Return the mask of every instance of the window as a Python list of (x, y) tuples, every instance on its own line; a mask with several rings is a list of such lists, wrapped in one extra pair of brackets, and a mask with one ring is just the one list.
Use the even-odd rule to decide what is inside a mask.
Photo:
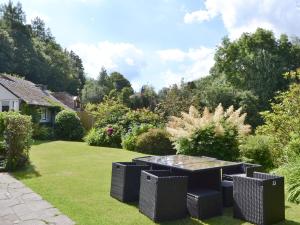
[(8, 112), (10, 108), (9, 105), (9, 101), (2, 101), (2, 112)]
[(42, 108), (41, 111), (41, 119), (42, 121), (46, 121), (47, 119), (47, 109), (46, 108)]

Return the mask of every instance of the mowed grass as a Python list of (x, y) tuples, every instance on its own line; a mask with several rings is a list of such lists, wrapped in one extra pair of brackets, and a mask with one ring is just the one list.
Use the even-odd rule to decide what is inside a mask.
[[(55, 142), (41, 143), (37, 144), (32, 147), (31, 154), (32, 167), (24, 171), (14, 173), (14, 176), (23, 182), (71, 218), (79, 225), (117, 225), (121, 224), (126, 225), (142, 225), (153, 224), (152, 221), (138, 211), (137, 204), (124, 204), (110, 197), (111, 163), (115, 161), (129, 161), (136, 157), (142, 156), (142, 154), (119, 149), (96, 147), (91, 147), (84, 143), (56, 141)], [(233, 225), (250, 224), (232, 218), (232, 214), (231, 209), (227, 209), (222, 217), (218, 217), (205, 221), (201, 221), (188, 218), (180, 220), (164, 223), (162, 224), (187, 225), (197, 225), (201, 224), (216, 225)], [(287, 203), (286, 210), (286, 221), (280, 224), (300, 225), (300, 206)]]

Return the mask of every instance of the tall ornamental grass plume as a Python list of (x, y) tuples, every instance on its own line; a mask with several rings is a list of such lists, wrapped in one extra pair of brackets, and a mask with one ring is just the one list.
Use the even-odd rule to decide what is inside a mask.
[(225, 131), (224, 126), (229, 125), (236, 129), (239, 135), (243, 136), (249, 134), (251, 131), (251, 126), (245, 123), (246, 113), (241, 114), (242, 109), (240, 108), (236, 110), (231, 105), (225, 112), (221, 104), (219, 104), (216, 108), (214, 112), (210, 112), (206, 106), (201, 114), (194, 106), (190, 106), (188, 113), (182, 112), (180, 117), (171, 117), (167, 125), (167, 130), (172, 136), (172, 140), (176, 141), (177, 139), (184, 138), (190, 138), (193, 133), (198, 130), (204, 129), (212, 125), (216, 128), (214, 130), (217, 135), (223, 135)]
[(215, 109), (214, 112), (210, 112), (208, 108), (205, 107), (203, 111), (199, 112), (194, 106), (191, 106), (188, 113), (182, 112), (180, 117), (171, 117), (166, 127), (171, 136), (171, 139), (178, 153), (192, 155), (203, 155), (216, 157), (221, 159), (236, 160), (239, 156), (239, 151), (238, 147), (240, 138), (245, 136), (251, 132), (251, 126), (245, 123), (246, 113), (242, 113), (242, 109), (240, 108), (236, 110), (231, 106), (225, 111), (220, 103)]

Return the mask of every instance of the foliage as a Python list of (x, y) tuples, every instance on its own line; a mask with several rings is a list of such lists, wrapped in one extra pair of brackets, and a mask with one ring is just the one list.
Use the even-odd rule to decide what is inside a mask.
[(92, 79), (88, 80), (84, 86), (81, 94), (83, 103), (87, 104), (88, 103), (100, 103), (105, 100), (105, 96), (109, 96), (109, 98), (114, 98), (119, 100), (120, 102), (129, 107), (131, 103), (130, 102), (130, 97), (133, 93), (133, 90), (129, 81), (121, 74), (117, 72), (114, 72), (108, 75), (106, 69), (102, 67), (97, 80)]
[(38, 124), (40, 122), (41, 116), (40, 108), (36, 106), (25, 104), (27, 103), (22, 103), (20, 107), (20, 110), (21, 114), (31, 116), (32, 120), (32, 121), (34, 124)]
[(246, 162), (259, 164), (263, 166), (265, 170), (267, 170), (273, 168), (273, 160), (271, 152), (272, 140), (270, 137), (261, 135), (252, 135), (247, 137), (245, 141), (240, 146), (241, 154), (243, 161), (247, 161)]
[(130, 96), (130, 105), (132, 109), (145, 108), (147, 108), (151, 110), (154, 110), (158, 102), (158, 96), (155, 91), (154, 88), (154, 87), (147, 85), (143, 85), (140, 91), (141, 92), (135, 93), (136, 94)]
[(142, 109), (132, 110), (128, 111), (124, 117), (122, 123), (126, 128), (136, 125), (143, 124), (151, 124), (154, 126), (160, 126), (162, 123), (163, 122), (160, 116), (157, 114), (147, 109), (143, 108)]
[(161, 129), (150, 129), (149, 131), (138, 136), (136, 142), (136, 151), (141, 152), (146, 154), (163, 155), (170, 155), (175, 153), (175, 151), (169, 138), (169, 135), (165, 130)]
[(84, 132), (84, 130), (81, 123), (79, 117), (75, 114), (77, 113), (66, 110), (63, 110), (56, 115), (55, 120), (55, 133), (56, 137), (65, 140), (81, 140), (83, 136)]
[(267, 111), (262, 114), (265, 121), (265, 124), (257, 128), (256, 133), (269, 136), (275, 141), (272, 147), (272, 154), (274, 159), (274, 163), (276, 166), (280, 165), (285, 162), (289, 161), (289, 154), (288, 150), (291, 149), (289, 145), (290, 141), (297, 136), (299, 137), (300, 133), (300, 113), (299, 109), (300, 101), (300, 84), (292, 84), (288, 90), (277, 95), (275, 99), (276, 101), (271, 104), (272, 112)]
[(275, 38), (273, 32), (258, 28), (254, 34), (245, 33), (238, 39), (230, 42), (229, 38), (224, 38), (222, 44), (218, 49), (215, 55), (215, 60), (216, 62), (213, 70), (225, 74), (227, 79), (236, 87), (245, 90), (250, 90), (256, 95), (260, 97), (260, 105), (261, 109), (266, 109), (268, 105), (268, 101), (273, 98), (274, 94), (276, 91), (285, 89), (288, 83), (282, 76), (284, 72), (295, 69), (300, 66), (299, 62), (300, 56), (300, 49), (298, 45), (291, 43), (286, 35), (281, 35), (279, 39)]
[(167, 125), (167, 130), (171, 135), (172, 139), (174, 142), (177, 153), (192, 155), (202, 155), (211, 156), (226, 160), (236, 160), (239, 155), (238, 145), (239, 143), (239, 139), (248, 134), (251, 130), (250, 126), (244, 123), (246, 114), (241, 114), (241, 108), (237, 110), (234, 110), (233, 106), (229, 107), (225, 112), (221, 105), (219, 105), (212, 114), (206, 107), (201, 115), (195, 107), (191, 106), (188, 113), (182, 112), (182, 117), (171, 117), (171, 118)]
[(146, 132), (150, 129), (154, 128), (154, 125), (150, 124), (139, 124), (141, 125), (136, 125), (132, 126), (130, 130), (124, 135), (122, 137), (122, 142), (121, 144), (124, 149), (130, 150), (134, 151), (136, 148), (136, 142), (139, 135)]
[(46, 125), (37, 124), (33, 124), (33, 131), (32, 135), (33, 139), (38, 140), (53, 140), (55, 136), (54, 131), (55, 130), (51, 127)]
[(275, 170), (275, 172), (280, 174), (285, 177), (285, 181), (287, 193), (287, 200), (294, 203), (300, 204), (300, 178), (299, 180), (300, 174), (300, 157), (293, 159), (293, 162), (291, 162), (285, 165), (280, 167), (279, 169)]
[(190, 105), (194, 105), (195, 101), (194, 92), (195, 91), (193, 83), (188, 83), (186, 84), (182, 81), (181, 85), (179, 87), (176, 85), (171, 86), (173, 87), (168, 88), (164, 88), (160, 91), (158, 95), (159, 97), (159, 102), (155, 108), (155, 112), (159, 114), (163, 118), (167, 121), (168, 117), (173, 116), (179, 116), (181, 111), (186, 111), (189, 109)]
[(96, 119), (95, 126), (97, 128), (106, 127), (107, 125), (116, 124), (120, 124), (123, 117), (130, 109), (118, 101), (113, 98), (112, 99), (106, 98), (105, 97), (104, 101), (97, 105), (93, 105), (91, 104), (87, 105), (86, 110), (92, 114), (95, 118)]
[(19, 74), (25, 77), (26, 79), (38, 84), (44, 84), (54, 91), (67, 91), (73, 94), (77, 94), (77, 89), (81, 89), (85, 83), (84, 71), (81, 59), (73, 52), (70, 52), (64, 49), (56, 42), (49, 29), (46, 29), (45, 24), (40, 18), (35, 18), (32, 22), (32, 24), (25, 24), (25, 14), (20, 3), (18, 3), (15, 6), (11, 0), (7, 4), (3, 3), (0, 7), (0, 47), (1, 51), (0, 56), (0, 72), (5, 72), (11, 74)]
[(9, 112), (10, 113), (0, 113), (0, 123), (2, 128), (1, 131), (3, 133), (2, 152), (3, 154), (3, 146), (5, 149), (5, 156), (7, 160), (6, 169), (10, 171), (20, 168), (27, 164), (29, 160), (29, 151), (31, 144), (31, 135), (32, 131), (31, 122), (31, 117), (22, 115), (21, 114)]
[(202, 107), (208, 107), (211, 111), (221, 103), (225, 109), (233, 105), (236, 109), (241, 107), (243, 112), (247, 113), (246, 122), (255, 127), (260, 124), (262, 124), (262, 120), (259, 114), (259, 107), (258, 109), (259, 100), (258, 96), (254, 95), (252, 91), (244, 90), (234, 87), (231, 83), (227, 81), (226, 77), (223, 74), (219, 75), (209, 76), (196, 81), (195, 82), (196, 88), (194, 96), (196, 105)]
[(95, 146), (114, 147), (121, 147), (121, 143), (122, 127), (115, 125), (105, 127), (101, 128), (92, 128), (84, 139), (89, 145)]

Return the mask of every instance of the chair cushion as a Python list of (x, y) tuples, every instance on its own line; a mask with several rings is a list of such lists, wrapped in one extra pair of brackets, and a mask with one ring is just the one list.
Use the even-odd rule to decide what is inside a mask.
[(188, 194), (187, 192), (188, 197), (193, 197), (199, 199), (197, 198), (212, 196), (220, 193), (219, 191), (211, 189), (200, 188), (198, 189), (194, 189), (188, 190)]

